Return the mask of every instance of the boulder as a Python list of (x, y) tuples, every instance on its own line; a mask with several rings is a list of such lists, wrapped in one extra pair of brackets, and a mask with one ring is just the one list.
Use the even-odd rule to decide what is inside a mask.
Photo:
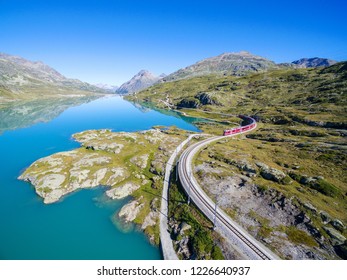
[(106, 191), (106, 195), (112, 199), (121, 199), (131, 194), (136, 190), (140, 188), (140, 186), (136, 185), (135, 184), (130, 182), (131, 183), (126, 183), (123, 185), (115, 188), (109, 189), (111, 190)]
[(305, 213), (302, 211), (297, 215), (295, 217), (295, 224), (297, 225), (303, 223), (310, 223), (311, 221), (310, 217)]
[(342, 259), (347, 260), (347, 239), (343, 244), (335, 246), (334, 248), (336, 252)]
[(159, 212), (152, 210), (151, 210), (147, 216), (145, 218), (142, 224), (141, 229), (145, 230), (148, 226), (152, 226), (156, 225), (159, 216)]
[(198, 99), (191, 97), (187, 97), (189, 98), (185, 98), (180, 101), (177, 105), (177, 107), (192, 108), (198, 108), (200, 106), (200, 102), (199, 99)]
[(264, 163), (260, 162), (256, 162), (255, 164), (260, 168), (260, 173), (263, 178), (269, 180), (281, 183), (286, 177), (286, 174), (280, 170), (273, 168), (270, 167)]
[(197, 98), (199, 100), (202, 105), (221, 105), (213, 95), (214, 94), (202, 92), (200, 93), (199, 93), (194, 97)]
[(301, 177), (299, 182), (302, 184), (307, 185), (311, 183), (316, 181), (316, 179), (312, 177), (309, 177), (304, 175), (304, 176)]
[(346, 227), (345, 226), (340, 220), (336, 219), (330, 222), (330, 223), (333, 227), (341, 232), (343, 232)]
[(242, 160), (236, 160), (232, 161), (232, 164), (236, 166), (238, 168), (243, 171), (256, 174), (256, 168), (250, 163), (246, 160), (244, 159)]
[(322, 220), (323, 224), (326, 224), (330, 222), (331, 221), (331, 217), (330, 216), (327, 212), (323, 211), (320, 211), (320, 216)]
[(179, 231), (181, 235), (184, 234), (184, 231), (188, 230), (192, 227), (190, 225), (185, 222), (182, 222), (179, 227)]
[(343, 244), (346, 240), (346, 237), (345, 237), (339, 232), (333, 228), (329, 227), (323, 227), (323, 228), (331, 238), (332, 244), (334, 246)]
[(130, 159), (130, 162), (134, 164), (138, 167), (142, 169), (145, 169), (146, 168), (149, 157), (148, 153), (143, 155), (139, 156), (136, 156)]
[(158, 198), (154, 198), (151, 202), (150, 206), (151, 210), (147, 216), (145, 218), (143, 222), (141, 227), (143, 230), (147, 228), (149, 226), (153, 226), (156, 224), (159, 217), (159, 213), (157, 209), (158, 205), (157, 207)]
[(287, 175), (283, 172), (277, 169), (273, 168), (268, 168), (266, 169), (262, 168), (260, 172), (261, 176), (265, 179), (273, 181), (280, 183), (286, 176)]
[(261, 169), (269, 169), (269, 166), (264, 163), (260, 162), (258, 162), (254, 163)]
[(138, 200), (134, 200), (136, 201), (131, 201), (131, 202), (123, 206), (120, 211), (118, 215), (119, 217), (124, 218), (124, 219), (126, 222), (130, 222), (136, 219), (137, 216), (141, 210), (144, 206), (144, 203), (140, 204)]
[(307, 202), (308, 203), (304, 203), (303, 206), (307, 209), (315, 213), (317, 213), (317, 208), (316, 208), (311, 204)]

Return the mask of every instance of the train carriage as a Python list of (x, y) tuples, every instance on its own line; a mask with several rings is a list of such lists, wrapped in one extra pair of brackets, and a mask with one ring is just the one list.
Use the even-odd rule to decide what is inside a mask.
[(231, 129), (225, 130), (224, 131), (223, 135), (226, 136), (240, 134), (240, 133), (254, 129), (256, 126), (256, 121), (252, 118), (248, 116), (243, 115), (239, 115), (238, 117), (246, 121), (250, 122), (248, 125), (237, 127)]

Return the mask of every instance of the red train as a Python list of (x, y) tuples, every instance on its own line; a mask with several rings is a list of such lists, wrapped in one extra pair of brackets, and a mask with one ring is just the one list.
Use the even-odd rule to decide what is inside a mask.
[(224, 131), (223, 135), (225, 136), (241, 134), (241, 133), (252, 130), (257, 127), (256, 121), (252, 118), (248, 116), (243, 115), (239, 115), (238, 117), (244, 120), (249, 122), (249, 124), (244, 126), (236, 127), (231, 129), (225, 130)]

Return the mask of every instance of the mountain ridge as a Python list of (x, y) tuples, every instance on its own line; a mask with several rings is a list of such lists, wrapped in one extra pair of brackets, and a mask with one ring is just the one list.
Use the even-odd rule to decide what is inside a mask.
[(291, 62), (291, 63), (296, 65), (299, 68), (307, 68), (324, 67), (328, 67), (333, 65), (337, 63), (337, 61), (325, 58), (314, 57), (312, 58), (302, 58), (298, 60)]
[(48, 97), (66, 95), (64, 96), (78, 95), (82, 96), (99, 93), (106, 93), (105, 91), (97, 87), (82, 81), (75, 79), (71, 79), (67, 78), (56, 70), (40, 61), (31, 61), (24, 58), (3, 53), (0, 53), (0, 103), (4, 103), (17, 100), (24, 100), (48, 98)]
[(184, 68), (178, 70), (170, 74), (163, 79), (164, 82), (183, 79), (211, 74), (232, 75), (237, 76), (244, 75), (251, 72), (256, 72), (279, 68), (276, 63), (263, 57), (249, 53), (251, 52), (241, 51), (239, 52), (226, 52), (216, 56), (207, 58), (199, 61), (195, 63)]
[(125, 94), (134, 93), (142, 90), (147, 88), (162, 79), (165, 74), (159, 75), (161, 76), (156, 76), (152, 73), (147, 70), (141, 70), (134, 76), (128, 81), (122, 84), (116, 91), (116, 93), (121, 94)]

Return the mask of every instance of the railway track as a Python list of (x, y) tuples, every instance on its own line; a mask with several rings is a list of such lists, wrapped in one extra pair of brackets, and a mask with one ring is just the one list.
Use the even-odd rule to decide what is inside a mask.
[[(203, 147), (208, 144), (231, 136), (216, 136), (204, 140), (194, 144), (185, 150), (180, 157), (178, 169), (179, 177), (182, 185), (189, 197), (194, 203), (213, 223), (215, 220), (218, 225), (218, 229), (230, 236), (231, 236), (235, 243), (239, 245), (244, 254), (251, 259), (261, 259), (263, 260), (278, 259), (278, 257), (263, 245), (261, 244), (251, 236), (231, 219), (225, 212), (216, 206), (216, 205), (201, 188), (192, 174), (192, 159), (197, 152)], [(244, 133), (241, 130), (239, 134)]]

